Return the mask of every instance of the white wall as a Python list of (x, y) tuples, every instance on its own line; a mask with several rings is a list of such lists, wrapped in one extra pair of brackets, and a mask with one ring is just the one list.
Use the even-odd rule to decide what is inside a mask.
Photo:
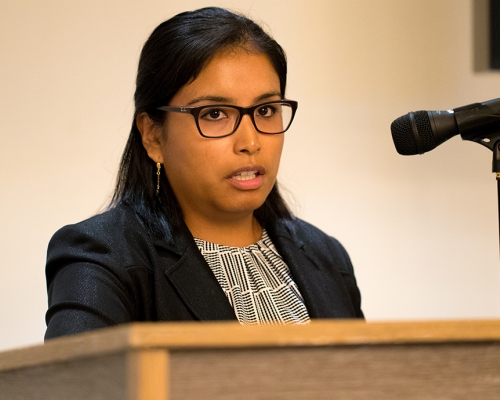
[(500, 317), (500, 302), (496, 182), (491, 170), (491, 152), (482, 146), (455, 138), (426, 155), (411, 157), (397, 155), (388, 129), (393, 119), (414, 109), (446, 109), (500, 96), (500, 72), (473, 72), (473, 9), (471, 0), (281, 0), (185, 1), (128, 0), (47, 1), (27, 0), (0, 2), (0, 179), (1, 209), (0, 349), (42, 342), (46, 304), (44, 265), (46, 246), (53, 232), (63, 225), (85, 219), (105, 205), (112, 188), (119, 158), (128, 134), (133, 108), (134, 75), (141, 46), (156, 25), (180, 11), (213, 4), (241, 11), (264, 23), (289, 54), (289, 98), (299, 100), (299, 111), (293, 127), (287, 134), (280, 179), (293, 195), (294, 208), (300, 216), (340, 239), (351, 254), (363, 296), (363, 307), (368, 320), (475, 318)]

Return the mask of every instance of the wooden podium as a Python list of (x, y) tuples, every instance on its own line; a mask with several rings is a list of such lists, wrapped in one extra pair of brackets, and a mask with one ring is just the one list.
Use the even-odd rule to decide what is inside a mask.
[(242, 326), (236, 323), (151, 323), (126, 325), (52, 340), (43, 345), (8, 351), (0, 354), (0, 398), (10, 400), (45, 399), (49, 400), (100, 399), (140, 400), (211, 399), (433, 399), (500, 399), (500, 320), (478, 321), (407, 322), (401, 323), (367, 323), (359, 321), (315, 321), (305, 326)]

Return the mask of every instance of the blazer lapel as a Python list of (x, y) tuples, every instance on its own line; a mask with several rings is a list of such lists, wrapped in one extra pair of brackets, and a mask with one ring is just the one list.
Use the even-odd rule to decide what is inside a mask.
[(294, 235), (284, 226), (278, 222), (275, 226), (269, 228), (268, 231), (279, 253), (287, 264), (303, 298), (311, 318), (352, 318), (355, 313), (342, 277), (332, 265), (324, 266), (314, 261), (313, 255), (308, 254), (306, 243)]
[(235, 320), (236, 316), (230, 303), (210, 268), (199, 251), (188, 228), (184, 225), (174, 231), (175, 243), (171, 245), (164, 242), (158, 242), (154, 244), (167, 250), (167, 254), (159, 256), (162, 269), (166, 277), (174, 286), (191, 312), (201, 320)]
[[(159, 264), (166, 277), (173, 285), (187, 306), (195, 316), (201, 320), (237, 320), (234, 311), (213, 273), (198, 249), (188, 228), (184, 225), (174, 231), (175, 244), (168, 244), (162, 241), (155, 241), (155, 245), (160, 247), (164, 250), (159, 254)], [(299, 238), (290, 232), (281, 222), (266, 228), (276, 248), (287, 264), (303, 298), (311, 318), (352, 318), (355, 312), (343, 279), (339, 272), (331, 265), (326, 266), (314, 261), (314, 254), (309, 254), (306, 244)]]

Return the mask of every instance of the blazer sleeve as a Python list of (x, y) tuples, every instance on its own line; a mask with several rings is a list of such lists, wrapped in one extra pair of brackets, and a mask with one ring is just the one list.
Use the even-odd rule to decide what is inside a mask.
[[(330, 307), (339, 307), (339, 304), (343, 304), (342, 318), (365, 318), (361, 308), (361, 295), (356, 280), (353, 266), (350, 258), (346, 250), (338, 240), (328, 235), (314, 226), (302, 220), (295, 219), (294, 232), (297, 241), (300, 245), (306, 256), (317, 268), (325, 274), (325, 279), (317, 279), (316, 283), (318, 291), (325, 294), (326, 298), (330, 298)], [(332, 314), (328, 310), (328, 304), (323, 305), (328, 312), (326, 314)], [(329, 282), (332, 286), (327, 286)]]
[(330, 249), (331, 249), (342, 258), (343, 262), (338, 264), (338, 268), (348, 292), (356, 314), (356, 318), (365, 318), (361, 308), (361, 294), (356, 281), (354, 270), (350, 257), (344, 247), (333, 237), (329, 237), (330, 243)]
[(147, 309), (150, 305), (144, 304), (143, 293), (148, 293), (151, 272), (148, 266), (147, 253), (141, 250), (145, 245), (137, 233), (137, 228), (131, 240), (127, 227), (117, 221), (106, 220), (109, 216), (98, 216), (78, 224), (64, 227), (55, 234), (49, 243), (46, 268), (46, 274), (49, 306), (46, 316), (47, 329), (45, 339), (57, 337), (147, 318), (141, 310)]

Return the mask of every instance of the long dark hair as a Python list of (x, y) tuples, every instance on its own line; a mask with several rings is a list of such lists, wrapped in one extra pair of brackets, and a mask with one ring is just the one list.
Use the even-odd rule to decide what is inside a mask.
[[(156, 124), (162, 125), (166, 114), (155, 107), (167, 105), (173, 96), (186, 84), (195, 79), (207, 63), (221, 50), (242, 47), (248, 50), (265, 54), (269, 59), (279, 77), (281, 96), (285, 94), (287, 68), (286, 57), (282, 47), (258, 25), (248, 18), (217, 7), (208, 7), (193, 11), (181, 13), (159, 25), (153, 32), (143, 47), (139, 62), (135, 95), (135, 111), (131, 131), (122, 157), (114, 193), (109, 207), (125, 204), (131, 206), (146, 228), (154, 236), (172, 242), (172, 227), (180, 224), (183, 218), (181, 209), (165, 174), (160, 175), (160, 193), (156, 194), (157, 169), (154, 161), (149, 158), (142, 144), (140, 133), (135, 122), (136, 117), (145, 111)], [(276, 183), (262, 206), (254, 211), (254, 215), (262, 226), (279, 218), (287, 220), (291, 218), (291, 214), (280, 194)]]

